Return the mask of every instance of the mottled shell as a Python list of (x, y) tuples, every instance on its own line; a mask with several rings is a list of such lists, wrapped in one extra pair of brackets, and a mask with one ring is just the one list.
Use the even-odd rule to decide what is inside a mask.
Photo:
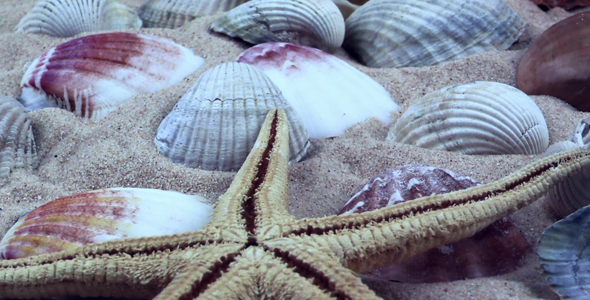
[(253, 0), (239, 6), (226, 13), (211, 25), (211, 30), (242, 39), (247, 42), (255, 44), (270, 42), (283, 42), (296, 43), (307, 46), (314, 47), (330, 52), (334, 51), (341, 46), (344, 38), (344, 19), (337, 6), (330, 0)]
[(372, 0), (357, 9), (346, 21), (346, 35), (343, 47), (359, 58), (362, 63), (368, 66), (382, 68), (428, 66), (462, 58), (474, 54), (488, 51), (505, 50), (517, 40), (524, 30), (525, 22), (502, 0)]
[(95, 120), (100, 119), (137, 94), (155, 91), (175, 84), (201, 67), (204, 62), (203, 58), (194, 55), (192, 51), (167, 39), (139, 34), (117, 32), (86, 36), (72, 40), (49, 50), (31, 63), (21, 82), (22, 92), (19, 99), (27, 109), (34, 110), (50, 107), (59, 107), (69, 110), (79, 116)]
[(37, 33), (60, 37), (71, 37), (83, 32), (121, 30), (132, 28), (141, 28), (142, 22), (135, 11), (113, 0), (44, 0), (37, 3), (35, 7), (20, 21), (16, 28), (17, 32)]
[(253, 146), (268, 110), (276, 108), (285, 109), (289, 123), (290, 159), (299, 160), (305, 153), (309, 145), (307, 133), (297, 114), (284, 98), (281, 92), (263, 72), (251, 65), (240, 63), (224, 63), (205, 72), (181, 99), (159, 126), (155, 142), (157, 149), (165, 156), (174, 162), (181, 163), (189, 167), (223, 171), (236, 170), (240, 168)]
[(139, 16), (143, 21), (144, 27), (175, 28), (179, 27), (196, 18), (203, 16), (213, 15), (218, 13), (227, 11), (235, 7), (248, 1), (249, 0), (149, 0), (139, 9)]
[(305, 116), (302, 121), (311, 138), (319, 139), (341, 135), (348, 128), (369, 118), (374, 117), (387, 124), (391, 122), (391, 113), (400, 109), (387, 90), (374, 80), (339, 58), (317, 49), (288, 43), (266, 43), (252, 47), (241, 54), (237, 61), (256, 66), (264, 72), (277, 86), (283, 93), (284, 97), (300, 116)]
[(60, 198), (52, 201), (24, 215), (6, 234), (0, 242), (0, 259), (13, 259), (54, 252), (74, 248), (88, 244), (126, 238), (168, 235), (198, 230), (208, 222), (213, 209), (202, 197), (183, 194), (177, 192), (152, 189), (126, 188), (113, 188), (86, 192)]
[(532, 99), (522, 92), (515, 88), (501, 83), (483, 81), (452, 86), (430, 93), (421, 98), (402, 115), (390, 130), (387, 139), (397, 142), (414, 145), (424, 148), (452, 151), (468, 154), (536, 154), (541, 153), (548, 147), (549, 139), (548, 129), (545, 120), (541, 111)]

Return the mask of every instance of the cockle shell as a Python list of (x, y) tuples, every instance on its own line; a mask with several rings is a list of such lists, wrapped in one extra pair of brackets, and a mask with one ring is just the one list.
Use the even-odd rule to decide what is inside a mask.
[(139, 34), (118, 32), (92, 35), (74, 39), (51, 49), (32, 62), (21, 81), (22, 93), (19, 99), (27, 109), (34, 110), (50, 107), (60, 107), (73, 112), (79, 116), (95, 120), (100, 120), (119, 105), (129, 100), (136, 94), (151, 92), (170, 86), (179, 82), (185, 77), (200, 68), (204, 62), (202, 58), (194, 55), (192, 51), (167, 39)]
[(269, 42), (282, 42), (297, 43), (302, 45), (315, 47), (331, 53), (341, 46), (344, 38), (344, 19), (337, 6), (330, 0), (254, 0), (243, 4), (229, 11), (211, 25), (211, 30), (242, 39), (247, 42), (255, 44)]
[(145, 27), (177, 28), (194, 19), (202, 16), (213, 15), (217, 13), (224, 12), (248, 1), (249, 0), (149, 0), (139, 9), (139, 15), (143, 22)]
[(357, 9), (346, 21), (346, 35), (343, 47), (358, 57), (363, 64), (372, 67), (386, 68), (393, 67), (414, 67), (434, 65), (487, 51), (504, 50), (511, 46), (524, 31), (525, 23), (503, 0), (389, 0), (372, 0)]
[(264, 73), (255, 67), (241, 63), (234, 62), (219, 65), (205, 72), (180, 100), (159, 126), (155, 142), (157, 149), (165, 156), (174, 162), (181, 163), (189, 167), (223, 171), (236, 170), (242, 165), (253, 146), (266, 115), (270, 109), (278, 108), (286, 111), (289, 126), (290, 160), (300, 160), (309, 146), (308, 135), (297, 114), (284, 98), (281, 92)]
[(87, 244), (125, 238), (166, 235), (198, 230), (208, 222), (213, 209), (202, 197), (183, 194), (177, 192), (152, 189), (128, 188), (112, 188), (85, 192), (56, 199), (24, 215), (6, 234), (0, 242), (0, 259), (13, 259), (54, 252), (79, 247)]
[(35, 7), (20, 21), (16, 28), (16, 32), (39, 33), (59, 37), (71, 37), (83, 32), (118, 30), (133, 28), (141, 28), (142, 22), (135, 11), (113, 0), (44, 0), (37, 3)]
[(514, 87), (500, 83), (480, 81), (461, 85), (450, 86), (428, 94), (419, 100), (404, 113), (390, 130), (387, 139), (397, 142), (414, 145), (424, 148), (452, 151), (468, 154), (536, 154), (541, 153), (548, 147), (549, 139), (548, 129), (545, 120), (541, 111), (532, 99)]
[(349, 127), (372, 117), (377, 118), (385, 123), (391, 123), (391, 112), (399, 110), (399, 106), (394, 102), (389, 93), (379, 83), (342, 60), (320, 50), (299, 45), (284, 43), (266, 43), (252, 47), (241, 54), (237, 61), (254, 65), (263, 71), (277, 86), (283, 93), (284, 97), (300, 116), (305, 116), (302, 121), (308, 132), (310, 137), (318, 139), (341, 135)]

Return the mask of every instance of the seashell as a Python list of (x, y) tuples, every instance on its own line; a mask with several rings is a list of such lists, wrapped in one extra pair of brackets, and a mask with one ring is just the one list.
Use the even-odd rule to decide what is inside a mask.
[(424, 148), (459, 152), (466, 154), (536, 154), (541, 153), (548, 147), (549, 139), (548, 129), (543, 114), (532, 99), (517, 89), (508, 85), (492, 82), (482, 81), (459, 85), (450, 86), (428, 94), (421, 98), (402, 115), (390, 130), (387, 139), (397, 142), (414, 145)]
[(399, 106), (395, 103), (388, 92), (374, 80), (342, 60), (334, 56), (317, 49), (288, 43), (266, 43), (252, 47), (241, 54), (237, 61), (254, 65), (263, 71), (277, 86), (283, 93), (284, 97), (300, 116), (305, 116), (302, 121), (308, 132), (310, 137), (319, 139), (341, 135), (348, 127), (372, 117), (377, 118), (385, 123), (391, 123), (391, 112), (399, 110)]
[(587, 206), (573, 213), (566, 218), (555, 223), (544, 231), (539, 240), (537, 251), (542, 266), (544, 270), (544, 275), (553, 290), (559, 295), (561, 299), (586, 299), (590, 298), (590, 291), (588, 287), (590, 256), (588, 249), (590, 230), (590, 206)]
[(95, 120), (100, 120), (119, 105), (131, 99), (134, 95), (158, 90), (175, 84), (201, 67), (204, 62), (203, 58), (194, 55), (192, 51), (167, 39), (139, 34), (117, 32), (86, 36), (72, 40), (51, 49), (32, 62), (21, 81), (22, 93), (19, 99), (27, 109), (34, 110), (50, 107), (59, 107), (69, 110), (79, 116)]
[(331, 53), (341, 46), (344, 38), (344, 20), (337, 6), (330, 0), (253, 0), (239, 6), (226, 13), (211, 25), (211, 30), (233, 37), (238, 37), (247, 42), (255, 44), (269, 42), (282, 42), (297, 43), (302, 45), (315, 47)]
[[(506, 273), (514, 271), (518, 263), (527, 252), (530, 246), (520, 231), (507, 217), (494, 223), (473, 236), (451, 244), (444, 245), (406, 259), (399, 263), (389, 265), (368, 272), (367, 275), (381, 279), (413, 283), (442, 282), (500, 275)], [(468, 176), (442, 168), (420, 165), (408, 165), (385, 171), (369, 181), (358, 193), (353, 196), (341, 210), (339, 214), (348, 213), (360, 213), (393, 205), (433, 194), (442, 194), (475, 186), (480, 184)]]
[(568, 103), (580, 111), (590, 111), (590, 91), (587, 87), (587, 80), (590, 76), (590, 65), (587, 59), (590, 49), (590, 45), (587, 41), (590, 34), (590, 13), (584, 12), (570, 17), (552, 26), (544, 32), (531, 44), (519, 63), (517, 74), (517, 80), (518, 88), (530, 95), (548, 95), (556, 97)]
[(343, 47), (358, 57), (362, 63), (368, 66), (381, 68), (398, 67), (414, 67), (434, 65), (488, 51), (505, 50), (513, 44), (524, 31), (525, 23), (503, 0), (456, 0), (442, 1), (420, 0), (372, 0), (355, 11), (346, 21), (346, 35)]
[(333, 3), (337, 6), (341, 13), (345, 21), (356, 9), (358, 9), (359, 5), (352, 4), (352, 3), (346, 0), (332, 0)]
[(556, 7), (560, 7), (564, 9), (568, 10), (579, 7), (588, 6), (590, 5), (590, 0), (532, 0), (534, 3), (545, 10), (547, 9), (551, 9)]
[(194, 19), (203, 16), (213, 15), (218, 13), (227, 11), (235, 7), (248, 1), (249, 0), (149, 0), (139, 9), (139, 16), (143, 21), (144, 27), (177, 28)]
[(213, 209), (203, 197), (183, 194), (177, 192), (152, 189), (128, 188), (112, 188), (85, 192), (56, 199), (24, 215), (9, 230), (0, 242), (0, 259), (13, 259), (55, 252), (74, 248), (88, 244), (126, 238), (166, 235), (198, 230), (208, 222)]
[(60, 37), (71, 37), (83, 32), (121, 30), (132, 28), (141, 28), (142, 22), (135, 11), (113, 0), (91, 0), (87, 1), (75, 0), (44, 0), (37, 3), (35, 7), (20, 21), (16, 28), (17, 32), (37, 33)]
[(309, 148), (308, 135), (297, 114), (284, 98), (281, 92), (263, 72), (256, 68), (247, 64), (234, 62), (221, 64), (205, 72), (181, 99), (159, 126), (155, 142), (157, 149), (172, 161), (194, 168), (226, 171), (239, 169), (252, 148), (268, 111), (275, 108), (284, 109), (289, 123), (290, 160), (300, 160)]

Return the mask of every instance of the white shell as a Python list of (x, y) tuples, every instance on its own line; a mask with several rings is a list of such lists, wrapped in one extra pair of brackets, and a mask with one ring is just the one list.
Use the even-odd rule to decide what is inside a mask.
[(252, 47), (241, 54), (237, 61), (256, 66), (264, 72), (277, 86), (283, 93), (284, 97), (300, 116), (305, 116), (302, 121), (308, 132), (310, 137), (318, 139), (342, 135), (346, 129), (369, 118), (374, 117), (387, 124), (391, 122), (391, 112), (399, 110), (399, 106), (393, 101), (389, 92), (374, 80), (342, 60), (334, 56), (317, 49), (288, 43), (266, 43)]
[(213, 15), (217, 13), (224, 12), (246, 2), (248, 0), (149, 0), (139, 9), (139, 16), (143, 21), (144, 27), (177, 28), (194, 19), (202, 16)]
[(541, 111), (531, 98), (516, 88), (501, 83), (480, 81), (471, 83), (447, 87), (428, 94), (419, 100), (404, 113), (390, 130), (387, 139), (397, 142), (414, 145), (424, 148), (452, 151), (468, 154), (535, 154), (542, 153), (548, 146), (549, 138), (547, 125)]
[(345, 20), (360, 6), (358, 5), (353, 4), (346, 0), (332, 0), (336, 5), (340, 11), (343, 16)]
[(205, 72), (181, 99), (167, 117), (160, 124), (155, 141), (157, 149), (165, 156), (174, 162), (181, 163), (190, 167), (226, 171), (239, 169), (252, 148), (268, 111), (275, 108), (284, 109), (289, 123), (290, 159), (299, 160), (305, 153), (309, 145), (308, 135), (297, 114), (284, 98), (280, 91), (262, 71), (248, 64), (236, 63), (224, 63)]
[(133, 28), (141, 28), (142, 22), (135, 11), (113, 0), (44, 0), (37, 3), (35, 7), (20, 21), (16, 28), (17, 32), (37, 33), (60, 37), (71, 37), (83, 32), (118, 30)]
[(203, 58), (194, 55), (192, 51), (167, 39), (131, 33), (115, 32), (86, 36), (75, 39), (51, 49), (31, 63), (21, 82), (22, 93), (19, 99), (27, 109), (34, 110), (50, 107), (60, 107), (73, 112), (77, 115), (94, 120), (100, 119), (137, 94), (155, 91), (175, 84), (201, 67), (204, 62)]
[(341, 46), (344, 38), (344, 19), (337, 6), (330, 0), (253, 0), (239, 6), (226, 13), (211, 25), (211, 30), (242, 39), (247, 42), (255, 44), (269, 42), (290, 42), (318, 48), (330, 52), (334, 51)]
[(346, 21), (346, 36), (343, 47), (358, 57), (363, 64), (372, 67), (413, 67), (433, 65), (482, 52), (507, 49), (517, 40), (524, 30), (525, 22), (502, 0), (372, 0), (357, 9)]

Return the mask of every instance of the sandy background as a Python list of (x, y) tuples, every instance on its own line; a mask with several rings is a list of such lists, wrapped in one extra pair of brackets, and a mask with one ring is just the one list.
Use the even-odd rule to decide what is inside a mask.
[[(166, 189), (205, 196), (213, 203), (228, 187), (236, 173), (197, 170), (176, 165), (158, 153), (153, 142), (158, 125), (184, 93), (204, 71), (220, 63), (232, 61), (249, 45), (208, 31), (215, 16), (198, 19), (176, 30), (158, 29), (140, 29), (143, 33), (169, 38), (191, 49), (206, 60), (204, 67), (175, 86), (154, 93), (138, 96), (99, 122), (95, 123), (83, 120), (64, 110), (48, 109), (31, 113), (41, 166), (32, 172), (17, 170), (12, 175), (10, 184), (0, 189), (0, 237), (25, 212), (58, 197), (88, 190), (110, 187), (136, 187)], [(514, 155), (488, 156), (470, 156), (440, 151), (433, 151), (385, 141), (388, 125), (373, 119), (349, 129), (342, 137), (313, 141), (313, 147), (306, 160), (290, 165), (290, 211), (299, 218), (335, 214), (354, 193), (369, 179), (385, 169), (411, 163), (421, 163), (444, 167), (461, 172), (487, 184), (500, 178), (539, 157)], [(528, 0), (507, 0), (528, 24), (520, 41), (510, 51), (485, 53), (435, 67), (391, 69), (371, 69), (356, 63), (341, 48), (336, 54), (376, 80), (388, 89), (403, 111), (426, 93), (451, 85), (480, 80), (488, 80), (514, 85), (517, 63), (532, 40), (548, 27), (571, 14), (560, 9), (543, 12)], [(557, 299), (542, 277), (536, 254), (530, 253), (516, 272), (496, 277), (437, 284), (404, 284), (365, 279), (366, 283), (382, 297), (388, 299)], [(50, 48), (69, 40), (40, 35), (18, 34), (13, 32), (17, 23), (35, 4), (36, 0), (4, 0), (0, 10), (0, 93), (15, 98), (20, 94), (19, 83), (28, 63)], [(556, 98), (545, 96), (532, 97), (543, 112), (549, 127), (551, 143), (567, 139), (579, 119), (584, 115)], [(515, 214), (513, 218), (534, 247), (541, 231), (556, 220), (540, 200)], [(138, 8), (145, 0), (120, 0), (131, 7)]]

